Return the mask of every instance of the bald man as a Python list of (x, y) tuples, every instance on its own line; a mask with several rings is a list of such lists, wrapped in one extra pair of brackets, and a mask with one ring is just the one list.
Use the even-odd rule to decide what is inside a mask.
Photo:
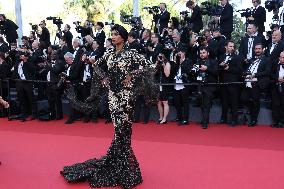
[(281, 31), (279, 30), (275, 30), (272, 34), (272, 43), (269, 44), (267, 49), (266, 52), (266, 56), (270, 58), (272, 64), (277, 64), (279, 59), (280, 54), (284, 49), (284, 42), (281, 40), (282, 36)]

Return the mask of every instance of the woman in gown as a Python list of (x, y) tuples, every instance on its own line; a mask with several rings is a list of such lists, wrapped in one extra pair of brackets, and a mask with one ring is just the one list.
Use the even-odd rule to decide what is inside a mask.
[[(132, 124), (131, 120), (133, 111), (133, 102), (135, 91), (135, 81), (141, 77), (150, 64), (143, 56), (133, 51), (124, 49), (124, 46), (128, 36), (127, 30), (123, 27), (115, 24), (111, 31), (112, 41), (115, 46), (114, 50), (108, 52), (100, 59), (94, 63), (94, 83), (98, 85), (101, 83), (108, 88), (109, 107), (115, 131), (114, 138), (109, 149), (108, 148), (107, 154), (99, 159), (93, 158), (82, 163), (78, 163), (70, 166), (65, 166), (60, 173), (68, 182), (88, 181), (91, 187), (109, 187), (120, 186), (125, 189), (131, 188), (141, 183), (142, 182), (142, 178), (139, 165), (131, 147)], [(106, 72), (102, 71), (104, 66)]]

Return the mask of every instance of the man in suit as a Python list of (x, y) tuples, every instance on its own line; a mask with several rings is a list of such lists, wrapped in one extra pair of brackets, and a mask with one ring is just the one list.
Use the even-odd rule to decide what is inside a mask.
[(84, 51), (82, 47), (81, 48), (82, 43), (80, 39), (76, 38), (73, 40), (73, 45), (74, 53), (73, 52), (74, 61), (73, 59), (74, 63), (79, 63), (81, 59), (82, 55)]
[(9, 50), (9, 46), (8, 45), (4, 40), (2, 36), (0, 36), (0, 52), (5, 53), (7, 53)]
[(34, 119), (36, 118), (37, 108), (34, 96), (33, 89), (33, 83), (25, 81), (28, 80), (33, 80), (35, 74), (36, 68), (34, 64), (28, 60), (30, 55), (26, 52), (23, 53), (21, 53), (19, 62), (17, 62), (13, 68), (13, 74), (15, 79), (19, 79), (16, 83), (17, 96), (20, 103), (21, 113), (21, 114), (17, 117), (23, 121), (27, 121), (26, 120), (30, 114), (31, 112), (32, 114), (32, 118), (30, 119)]
[(226, 40), (224, 36), (222, 36), (219, 29), (215, 29), (211, 32), (213, 32), (213, 38), (209, 41), (208, 46), (208, 47), (210, 54), (210, 58), (214, 59), (218, 59), (224, 54), (225, 50), (224, 45), (225, 47)]
[(48, 99), (50, 116), (50, 120), (55, 120), (53, 119), (59, 120), (63, 118), (62, 104), (61, 97), (64, 89), (57, 85), (60, 79), (60, 74), (64, 71), (65, 67), (65, 63), (64, 61), (59, 59), (57, 53), (54, 49), (51, 54), (51, 59), (48, 63), (46, 67), (46, 68), (48, 72), (47, 77), (47, 81), (51, 83), (47, 83), (47, 95)]
[(284, 50), (284, 42), (281, 40), (282, 36), (281, 31), (277, 30), (274, 30), (272, 34), (272, 42), (269, 44), (267, 49), (265, 53), (267, 57), (269, 57), (271, 61), (271, 64), (277, 64), (279, 60), (280, 53)]
[(101, 46), (103, 46), (105, 41), (106, 37), (105, 33), (103, 29), (104, 28), (104, 24), (101, 22), (97, 22), (96, 27), (96, 33), (95, 38)]
[[(242, 71), (242, 67), (241, 60), (240, 56), (236, 55), (235, 52), (235, 45), (233, 41), (227, 41), (225, 45), (226, 50), (222, 57), (219, 60), (219, 68), (220, 72), (219, 79), (221, 83), (239, 82)], [(221, 88), (222, 113), (221, 118), (219, 123), (221, 124), (228, 123), (227, 120), (227, 116), (230, 105), (231, 105), (232, 119), (230, 124), (233, 128), (237, 123), (237, 112), (239, 97), (239, 85), (230, 84), (228, 85), (222, 85)]]
[(168, 27), (168, 25), (170, 18), (170, 14), (167, 10), (166, 8), (166, 4), (164, 3), (160, 3), (160, 13), (154, 15), (153, 17), (155, 24), (155, 30), (154, 28), (155, 33), (157, 33), (161, 34), (163, 30), (163, 29)]
[(252, 16), (248, 17), (249, 23), (254, 22), (257, 28), (258, 28), (258, 33), (259, 31), (260, 35), (263, 35), (263, 32), (265, 32), (265, 28), (264, 24), (266, 21), (266, 12), (265, 8), (260, 5), (261, 4), (261, 0), (252, 0), (253, 8)]
[(199, 50), (199, 57), (200, 59), (195, 63), (191, 64), (191, 70), (195, 70), (194, 75), (195, 76), (195, 80), (201, 84), (197, 87), (199, 87), (200, 91), (199, 91), (201, 99), (201, 102), (202, 120), (201, 122), (203, 130), (208, 128), (210, 110), (213, 97), (213, 92), (215, 91), (216, 87), (211, 85), (203, 85), (206, 83), (215, 83), (217, 82), (218, 70), (218, 63), (214, 60), (209, 58), (209, 50), (205, 47), (200, 47)]
[(189, 60), (185, 57), (187, 49), (185, 48), (179, 48), (175, 51), (177, 52), (174, 58), (174, 63), (172, 68), (171, 71), (174, 76), (174, 79), (176, 84), (174, 87), (174, 101), (175, 107), (177, 111), (177, 117), (176, 121), (177, 121), (179, 125), (185, 125), (189, 124), (189, 87), (182, 84), (185, 84), (189, 82), (190, 72), (190, 64)]
[(56, 34), (59, 39), (64, 38), (66, 42), (69, 49), (68, 51), (71, 52), (73, 51), (72, 43), (73, 37), (72, 33), (70, 31), (71, 28), (69, 24), (66, 24), (64, 27), (64, 28), (62, 32), (60, 31)]
[[(78, 99), (82, 99), (81, 96), (78, 96), (79, 93), (78, 90), (79, 83), (83, 82), (82, 81), (82, 75), (84, 67), (84, 63), (83, 65), (80, 61), (76, 62), (73, 54), (69, 52), (67, 52), (64, 56), (65, 60), (67, 64), (67, 68), (65, 80), (66, 79), (70, 85), (73, 85), (75, 92), (76, 95)], [(70, 107), (70, 114), (68, 120), (64, 123), (67, 124), (71, 124), (76, 120), (76, 116), (75, 114), (76, 110), (74, 108)]]
[(194, 3), (196, 2), (192, 0), (191, 0), (186, 3), (186, 7), (190, 9), (191, 11), (192, 9), (192, 14), (190, 18), (187, 19), (187, 20), (189, 23), (190, 27), (192, 30), (194, 32), (198, 34), (203, 27), (202, 15), (200, 9), (200, 7)]
[(138, 39), (137, 32), (133, 31), (130, 31), (128, 34), (128, 41), (127, 39), (128, 44), (127, 48), (130, 49), (134, 49), (140, 54), (141, 54), (143, 50), (143, 46), (142, 44), (138, 42), (137, 37)]
[(220, 30), (223, 36), (224, 35), (226, 38), (226, 40), (230, 40), (231, 38), (231, 34), (233, 31), (233, 7), (229, 4), (228, 0), (220, 0), (221, 5), (223, 8), (221, 15), (219, 19), (220, 26)]
[(39, 25), (41, 28), (42, 29), (41, 32), (37, 32), (37, 34), (39, 38), (39, 43), (40, 41), (42, 45), (43, 43), (43, 48), (46, 49), (51, 45), (50, 38), (50, 33), (48, 29), (46, 28), (46, 24), (45, 20), (42, 20)]
[(257, 125), (257, 121), (260, 108), (260, 94), (261, 92), (266, 90), (270, 83), (271, 64), (269, 59), (268, 58), (264, 56), (263, 46), (260, 42), (259, 44), (256, 44), (254, 48), (255, 56), (252, 62), (248, 68), (245, 74), (245, 78), (246, 84), (245, 88), (242, 92), (241, 97), (241, 99), (249, 109), (250, 115), (250, 121), (248, 125), (249, 127), (253, 127)]
[(12, 21), (6, 18), (7, 17), (3, 14), (0, 14), (0, 25), (2, 25), (0, 29), (0, 31), (1, 29), (4, 35), (5, 35), (6, 39), (9, 44), (13, 43), (17, 43), (18, 36), (17, 32), (18, 26)]
[(246, 36), (241, 39), (239, 50), (239, 54), (241, 57), (244, 63), (243, 69), (244, 67), (245, 71), (248, 67), (250, 62), (253, 58), (255, 56), (254, 51), (255, 44), (262, 43), (262, 38), (256, 35), (257, 29), (255, 25), (255, 24), (252, 23), (247, 26), (247, 32)]

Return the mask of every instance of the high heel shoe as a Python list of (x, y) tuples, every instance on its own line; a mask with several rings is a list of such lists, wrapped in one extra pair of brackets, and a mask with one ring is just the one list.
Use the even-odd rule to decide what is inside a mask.
[(161, 124), (159, 123), (163, 120), (160, 120), (160, 119), (156, 121), (157, 124)]
[(161, 120), (159, 124), (167, 124), (167, 120), (165, 121), (162, 122)]

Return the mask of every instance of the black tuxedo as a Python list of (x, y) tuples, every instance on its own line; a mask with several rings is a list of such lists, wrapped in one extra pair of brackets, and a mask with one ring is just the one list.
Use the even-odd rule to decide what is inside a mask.
[(44, 43), (44, 47), (42, 48), (46, 48), (51, 45), (50, 38), (50, 34), (49, 30), (45, 27), (41, 29), (43, 30), (42, 31), (41, 34), (37, 35), (39, 36), (39, 41)]
[(6, 36), (6, 39), (9, 44), (14, 43), (16, 43), (17, 38), (18, 40), (18, 36), (17, 32), (18, 26), (12, 21), (8, 19), (5, 20), (1, 22), (0, 21), (0, 25), (2, 25), (3, 34)]
[[(154, 15), (155, 27), (155, 32), (160, 34), (161, 32), (162, 34), (163, 29), (168, 27), (168, 25), (170, 18), (170, 13), (166, 10), (162, 13), (161, 13)], [(159, 24), (159, 28), (158, 26)]]
[(99, 48), (90, 52), (89, 56), (95, 56), (95, 58), (96, 60), (102, 57), (104, 53), (102, 48), (101, 50), (100, 46)]
[(159, 54), (162, 53), (163, 49), (164, 49), (163, 45), (162, 45), (158, 43), (157, 45), (153, 47), (153, 51), (149, 51), (149, 57), (152, 57), (152, 62), (155, 63)]
[(72, 51), (70, 51), (69, 47), (66, 45), (65, 45), (63, 46), (59, 49), (58, 48), (57, 53), (58, 59), (59, 59), (63, 61), (65, 61), (64, 56), (67, 52), (72, 52), (73, 52), (73, 48)]
[[(33, 91), (33, 83), (29, 82), (26, 82), (23, 80), (19, 81), (16, 81), (16, 83), (17, 97), (20, 103), (21, 111), (21, 118), (25, 118), (29, 116), (31, 112), (33, 117), (36, 117), (37, 107)], [(34, 64), (28, 61), (28, 62), (23, 63), (23, 68), (22, 66), (24, 76), (26, 80), (33, 80), (34, 78), (36, 68)], [(20, 63), (21, 62), (19, 62), (15, 64), (14, 68), (14, 72), (13, 74), (15, 79), (20, 79), (20, 74), (19, 76), (18, 70)]]
[(280, 84), (278, 80), (279, 76), (279, 74), (280, 66), (284, 67), (284, 65), (282, 65), (278, 63), (279, 64), (276, 64), (272, 65), (271, 77), (272, 81), (271, 87), (272, 103), (272, 115), (274, 123), (280, 123), (284, 124), (284, 83), (282, 83)]
[(5, 53), (7, 53), (9, 50), (9, 48), (7, 44), (6, 43), (2, 43), (4, 44), (0, 45), (0, 52)]
[(269, 57), (271, 61), (271, 64), (277, 64), (279, 60), (280, 53), (283, 51), (284, 51), (284, 43), (281, 39), (281, 41), (277, 43), (277, 44), (274, 48), (272, 52), (270, 54), (270, 50), (272, 46), (272, 43), (269, 44), (267, 49), (265, 53), (267, 57)]
[(68, 30), (69, 31), (63, 31), (63, 35), (66, 40), (67, 45), (69, 49), (69, 52), (72, 52), (73, 48), (72, 44), (73, 38), (73, 37), (72, 33)]
[(218, 36), (220, 37), (216, 37), (210, 40), (208, 45), (209, 53), (211, 59), (220, 59), (220, 58), (225, 52), (225, 48), (224, 48), (226, 41), (224, 37), (222, 36)]
[(106, 36), (104, 31), (102, 30), (101, 32), (96, 34), (95, 38), (98, 42), (100, 46), (104, 46), (104, 44)]
[(143, 45), (136, 40), (131, 43), (128, 43), (128, 45), (127, 49), (133, 49), (137, 50), (137, 51), (140, 55), (143, 51)]
[[(236, 123), (237, 123), (237, 113), (239, 97), (239, 85), (229, 84), (230, 85), (225, 85), (221, 86), (221, 92), (222, 112), (221, 119), (227, 122), (227, 114), (230, 106), (231, 106), (232, 114), (232, 121)], [(240, 81), (240, 77), (242, 73), (242, 66), (241, 57), (235, 54), (229, 55), (230, 59), (232, 59), (228, 61), (229, 70), (224, 70), (224, 66), (220, 66), (220, 70), (219, 81), (223, 83), (235, 82), (239, 82)], [(226, 58), (226, 54), (223, 54), (222, 58), (220, 59), (219, 63), (222, 63)]]
[[(202, 120), (202, 124), (203, 124), (207, 125), (209, 122), (209, 115), (212, 101), (213, 97), (213, 92), (215, 91), (216, 87), (211, 85), (202, 85), (205, 83), (215, 83), (217, 82), (218, 70), (218, 64), (215, 60), (211, 59), (208, 59), (205, 61), (198, 60), (196, 64), (200, 66), (203, 65), (207, 66), (207, 70), (205, 71), (201, 71), (201, 69), (198, 73), (198, 75), (203, 74), (201, 73), (205, 74), (205, 78), (200, 84), (198, 87), (198, 89), (201, 94), (201, 100)], [(194, 63), (191, 63), (191, 69), (193, 64)]]
[[(178, 121), (186, 121), (187, 123), (189, 116), (189, 90), (188, 86), (184, 86), (184, 88), (182, 89), (177, 90), (176, 88), (174, 91), (174, 101), (175, 107), (177, 111), (177, 117)], [(177, 81), (178, 77), (181, 77), (182, 83), (186, 84), (187, 83), (189, 82), (190, 72), (190, 64), (189, 60), (184, 60), (184, 61), (179, 64), (175, 63), (174, 63), (172, 68), (171, 71), (173, 74), (175, 79), (175, 83)], [(181, 70), (181, 74), (179, 76), (179, 69)]]
[(228, 41), (229, 40), (231, 39), (231, 34), (233, 30), (233, 8), (228, 2), (224, 7), (221, 14), (220, 21), (220, 30), (223, 36), (224, 35)]
[(84, 52), (83, 48), (79, 47), (78, 49), (74, 49), (74, 54), (76, 51), (76, 54), (73, 61), (75, 63), (79, 63)]
[(258, 80), (256, 82), (252, 82), (252, 88), (246, 87), (245, 88), (242, 92), (241, 97), (242, 101), (247, 105), (250, 111), (251, 121), (253, 121), (257, 122), (257, 120), (260, 108), (260, 94), (261, 92), (266, 90), (270, 83), (271, 63), (269, 59), (269, 58), (263, 56), (260, 62), (256, 73), (255, 76)]
[(258, 27), (258, 31), (262, 36), (264, 31), (265, 33), (265, 28), (264, 24), (266, 21), (266, 11), (264, 7), (260, 6), (255, 10), (254, 9), (252, 16), (254, 19), (254, 21), (253, 21), (256, 25)]
[(63, 92), (62, 88), (58, 88), (57, 83), (59, 82), (60, 78), (60, 73), (62, 73), (64, 71), (65, 67), (65, 62), (61, 60), (56, 60), (53, 64), (48, 66), (47, 69), (48, 73), (49, 71), (50, 79), (50, 83), (48, 83), (47, 88), (47, 97), (49, 105), (50, 119), (59, 119), (63, 118), (62, 104), (61, 100), (61, 96)]
[(188, 18), (188, 23), (189, 21), (190, 28), (192, 28), (192, 31), (196, 33), (199, 33), (202, 28), (203, 30), (203, 26), (202, 15), (200, 9), (200, 8), (197, 4), (193, 9), (193, 10), (192, 14), (190, 18)]

